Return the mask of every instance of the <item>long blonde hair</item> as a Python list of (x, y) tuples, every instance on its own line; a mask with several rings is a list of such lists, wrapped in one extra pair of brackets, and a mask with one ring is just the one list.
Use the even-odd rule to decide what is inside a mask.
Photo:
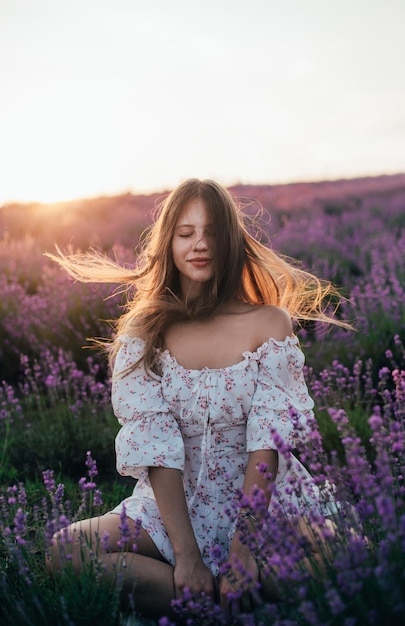
[[(245, 225), (239, 205), (227, 190), (213, 180), (188, 179), (172, 191), (159, 208), (157, 219), (139, 243), (137, 265), (130, 270), (93, 250), (84, 254), (64, 254), (58, 249), (57, 255), (47, 254), (77, 280), (84, 282), (108, 282), (122, 284), (127, 294), (126, 312), (115, 322), (115, 335), (109, 346), (110, 361), (113, 362), (120, 344), (119, 337), (123, 334), (141, 337), (145, 342), (144, 361), (147, 368), (156, 371), (157, 348), (162, 347), (164, 334), (168, 327), (177, 321), (207, 318), (214, 314), (220, 306), (234, 297), (251, 304), (271, 304), (285, 307), (293, 320), (317, 320), (349, 327), (350, 325), (336, 319), (329, 305), (332, 300), (337, 301), (338, 293), (330, 282), (321, 280), (299, 267), (296, 263), (264, 246), (250, 235)], [(215, 232), (214, 255), (216, 270), (212, 279), (204, 283), (199, 295), (194, 299), (181, 298), (179, 273), (173, 261), (171, 244), (175, 226), (186, 204), (194, 198), (202, 198)]]

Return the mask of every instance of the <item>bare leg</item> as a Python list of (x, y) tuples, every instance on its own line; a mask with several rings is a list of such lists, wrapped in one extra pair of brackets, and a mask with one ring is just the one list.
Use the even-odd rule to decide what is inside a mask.
[[(147, 617), (155, 618), (172, 615), (171, 602), (174, 598), (173, 567), (167, 563), (135, 553), (125, 553), (125, 570), (121, 595), (122, 601), (121, 605), (124, 610), (133, 605), (136, 611)], [(115, 576), (115, 572), (122, 566), (122, 556), (117, 553), (111, 553), (106, 573)]]
[[(312, 523), (305, 517), (301, 517), (296, 522), (296, 529), (299, 535), (305, 537), (309, 542), (311, 549), (311, 555), (302, 559), (300, 566), (309, 573), (312, 578), (316, 581), (321, 581), (325, 572), (326, 564), (331, 561), (332, 557), (331, 549), (326, 538), (323, 534), (322, 528), (328, 531), (330, 538), (336, 533), (336, 527), (334, 523), (331, 519), (325, 518), (322, 525), (317, 526)], [(280, 587), (277, 583), (277, 568), (274, 568), (274, 574), (271, 576), (266, 576), (258, 563), (260, 570), (261, 596), (265, 601), (272, 602), (280, 600), (282, 596)]]
[[(121, 538), (120, 517), (115, 514), (107, 514), (101, 517), (84, 520), (73, 524), (55, 535), (52, 544), (52, 553), (47, 558), (48, 571), (59, 572), (63, 566), (63, 561), (67, 559), (71, 561), (74, 571), (80, 573), (83, 563), (90, 560), (95, 553), (102, 562), (105, 577), (113, 579), (119, 574), (123, 574), (122, 600), (123, 608), (127, 607), (131, 595), (136, 610), (149, 617), (157, 617), (171, 614), (170, 602), (174, 598), (173, 567), (163, 559), (152, 540), (145, 530), (135, 531), (134, 520), (126, 518), (132, 535), (131, 539), (121, 548), (117, 545)], [(108, 533), (108, 552), (102, 549), (100, 542), (106, 533)], [(133, 548), (134, 541), (136, 545), (136, 553)]]

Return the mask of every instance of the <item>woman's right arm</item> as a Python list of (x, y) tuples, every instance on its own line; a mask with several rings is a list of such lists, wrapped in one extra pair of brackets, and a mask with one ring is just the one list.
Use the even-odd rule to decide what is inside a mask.
[(161, 467), (149, 467), (149, 479), (152, 486), (161, 516), (174, 550), (175, 557), (174, 582), (176, 597), (180, 597), (187, 586), (192, 593), (204, 593), (214, 599), (214, 579), (210, 570), (204, 564), (197, 544), (188, 513), (181, 474), (179, 470)]

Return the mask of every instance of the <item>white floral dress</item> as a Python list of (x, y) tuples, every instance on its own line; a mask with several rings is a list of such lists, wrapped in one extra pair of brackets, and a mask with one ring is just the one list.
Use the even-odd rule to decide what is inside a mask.
[[(117, 469), (119, 473), (138, 479), (132, 495), (114, 509), (112, 513), (120, 513), (124, 503), (127, 516), (133, 519), (140, 519), (142, 527), (146, 530), (165, 559), (173, 565), (175, 561), (172, 547), (160, 515), (148, 477), (148, 467), (153, 466), (176, 468), (182, 472), (189, 515), (204, 563), (217, 575), (217, 564), (212, 555), (212, 547), (220, 548), (226, 557), (236, 520), (223, 511), (237, 490), (242, 487), (249, 452), (262, 449), (278, 449), (274, 438), (276, 433), (292, 448), (309, 433), (313, 404), (303, 378), (304, 357), (295, 336), (279, 341), (270, 338), (254, 352), (244, 352), (240, 362), (226, 368), (196, 370), (183, 368), (167, 350), (160, 353), (162, 376), (158, 378), (149, 376), (142, 363), (128, 375), (118, 376), (143, 355), (144, 341), (123, 334), (116, 361), (112, 389), (113, 409), (122, 427), (116, 438)], [(316, 507), (318, 491), (305, 468), (292, 455), (289, 467), (280, 453), (275, 495), (271, 499), (270, 508), (292, 500), (303, 511)], [(292, 472), (304, 482), (299, 498), (290, 488)], [(298, 428), (291, 418), (291, 408), (295, 412)]]

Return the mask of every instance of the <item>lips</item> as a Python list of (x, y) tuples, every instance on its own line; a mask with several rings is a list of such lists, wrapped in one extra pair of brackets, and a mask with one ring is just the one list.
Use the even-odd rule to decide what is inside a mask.
[(198, 257), (197, 257), (189, 260), (189, 264), (190, 262), (193, 266), (200, 267), (204, 267), (212, 260), (208, 258)]

